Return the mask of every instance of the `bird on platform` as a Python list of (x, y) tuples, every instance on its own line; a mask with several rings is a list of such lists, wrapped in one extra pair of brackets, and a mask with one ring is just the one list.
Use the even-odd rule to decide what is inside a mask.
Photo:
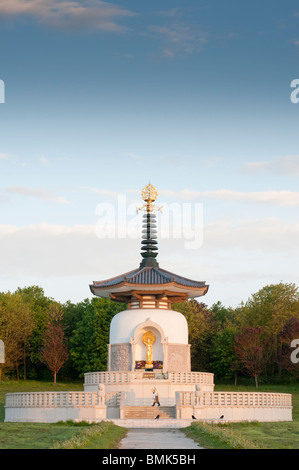
[(155, 420), (159, 419), (160, 415), (159, 414), (154, 418)]
[(193, 414), (192, 417), (192, 419), (196, 420), (196, 418)]
[(224, 415), (222, 415), (222, 417), (221, 415), (219, 419), (223, 419), (224, 417)]

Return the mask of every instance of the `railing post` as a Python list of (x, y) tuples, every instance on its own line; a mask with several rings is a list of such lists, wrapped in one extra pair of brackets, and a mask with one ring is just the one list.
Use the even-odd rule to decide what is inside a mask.
[(125, 392), (121, 391), (123, 392), (120, 392), (120, 402), (119, 406), (120, 412), (120, 419), (125, 419)]
[(175, 401), (176, 399), (175, 405), (175, 409), (176, 419), (181, 419), (181, 405), (180, 392), (175, 392)]
[[(98, 387), (97, 393), (95, 397), (95, 418), (98, 419), (106, 419), (107, 415), (107, 407), (105, 403), (105, 385), (103, 384), (99, 384)], [(93, 392), (91, 396), (92, 398), (94, 397)]]

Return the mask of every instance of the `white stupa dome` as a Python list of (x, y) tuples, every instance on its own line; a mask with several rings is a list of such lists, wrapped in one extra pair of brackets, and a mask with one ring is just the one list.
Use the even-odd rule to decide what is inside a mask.
[(160, 325), (164, 332), (165, 338), (167, 336), (169, 343), (188, 344), (188, 325), (184, 315), (174, 310), (148, 309), (142, 308), (144, 309), (133, 309), (120, 312), (113, 317), (110, 327), (110, 344), (126, 343), (130, 342), (130, 338), (133, 338), (135, 329), (140, 325), (149, 320)]

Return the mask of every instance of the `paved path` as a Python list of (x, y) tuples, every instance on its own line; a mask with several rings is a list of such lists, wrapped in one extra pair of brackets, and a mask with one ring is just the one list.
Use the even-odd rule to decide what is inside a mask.
[(185, 437), (185, 434), (177, 429), (154, 429), (134, 428), (129, 429), (126, 437), (120, 443), (119, 449), (202, 449), (193, 439)]

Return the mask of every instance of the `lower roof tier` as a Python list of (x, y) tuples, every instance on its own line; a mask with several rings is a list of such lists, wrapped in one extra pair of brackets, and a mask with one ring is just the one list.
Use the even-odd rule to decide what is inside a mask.
[(112, 300), (130, 303), (136, 301), (141, 302), (149, 296), (156, 301), (165, 301), (169, 303), (173, 303), (185, 301), (189, 298), (194, 298), (202, 296), (207, 293), (209, 286), (203, 281), (194, 281), (172, 273), (157, 266), (153, 267), (142, 267), (113, 278), (102, 281), (95, 281), (90, 285), (90, 289), (93, 294), (102, 297), (111, 298)]

